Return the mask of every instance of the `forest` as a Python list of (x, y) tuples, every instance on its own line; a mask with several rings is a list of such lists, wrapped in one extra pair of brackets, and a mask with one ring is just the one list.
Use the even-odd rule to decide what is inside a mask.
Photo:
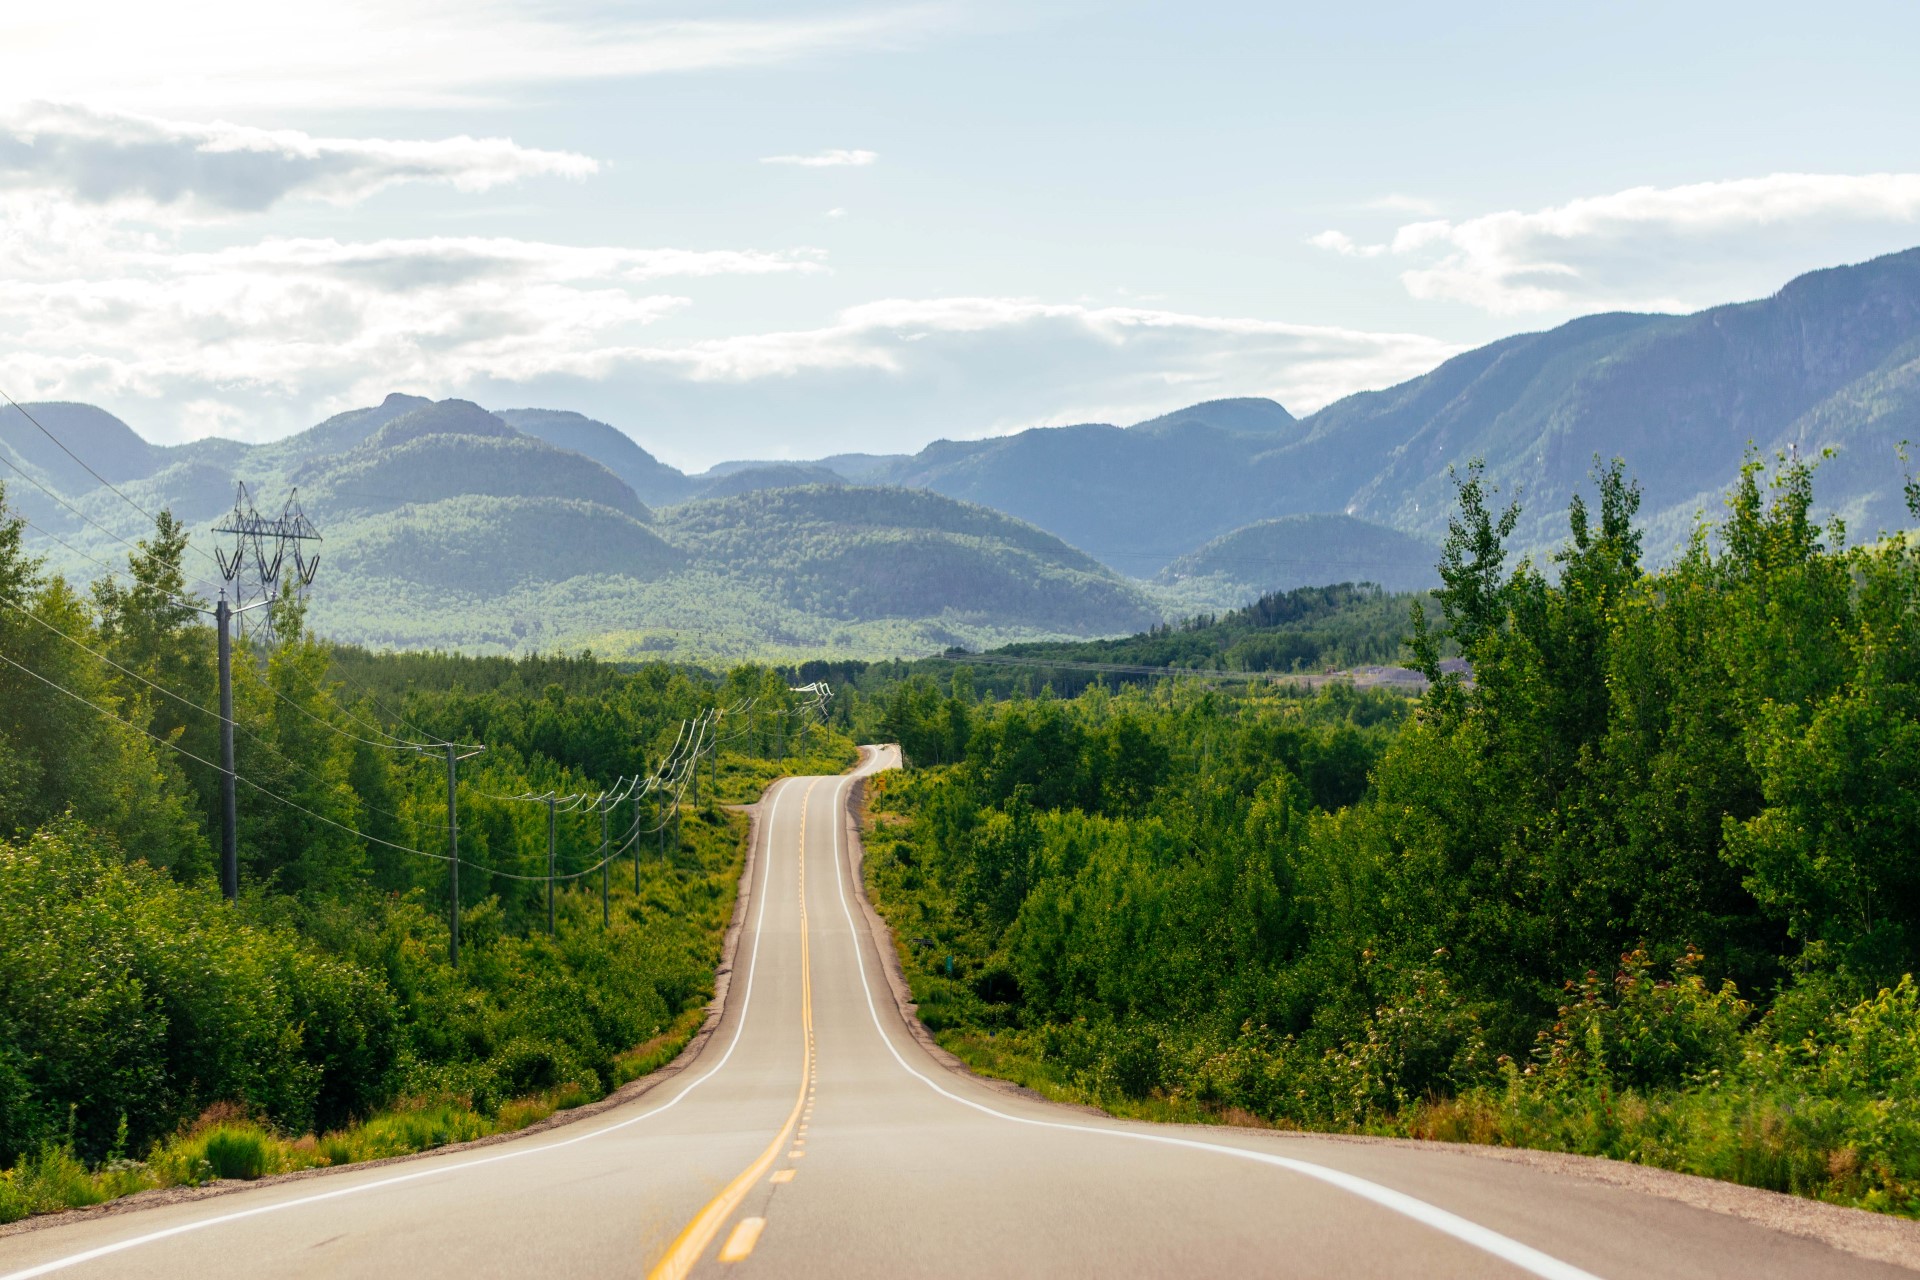
[(1473, 465), (1460, 474), (1435, 597), (1410, 609), (1407, 650), (1433, 683), (1421, 700), (1336, 685), (1316, 693), (1195, 680), (996, 701), (979, 698), (961, 673), (885, 708), (887, 734), (922, 744), (914, 770), (873, 780), (865, 797), (868, 889), (891, 925), (923, 1020), (973, 1067), (1121, 1114), (1487, 1142), (1609, 1156), (1907, 1215), (1920, 1215), (1920, 839), (1920, 559), (1907, 535), (1849, 544), (1843, 524), (1814, 520), (1814, 464), (1786, 457), (1746, 465), (1719, 521), (1702, 523), (1671, 568), (1643, 566), (1637, 488), (1617, 461), (1569, 505), (1566, 540), (1545, 564), (1508, 555), (1519, 517)]
[[(216, 877), (220, 776), (213, 635), (197, 607), (183, 527), (165, 512), (119, 570), (82, 594), (26, 553), (18, 517), (0, 519), (0, 890), (0, 1222), (143, 1189), (378, 1158), (517, 1128), (606, 1093), (673, 1058), (702, 1020), (745, 852), (746, 818), (733, 807), (785, 772), (838, 772), (856, 757), (847, 738), (821, 722), (818, 705), (767, 668), (614, 667), (586, 655), (490, 659), (336, 649), (314, 638), (292, 596), (239, 647), (233, 669), (240, 897), (226, 904)], [(447, 742), (463, 745), (457, 768), (460, 963), (450, 961)], [(557, 889), (549, 901), (549, 821)]]

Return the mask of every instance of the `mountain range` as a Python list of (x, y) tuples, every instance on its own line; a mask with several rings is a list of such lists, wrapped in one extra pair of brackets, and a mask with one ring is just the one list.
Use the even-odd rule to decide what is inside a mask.
[(1896, 447), (1920, 428), (1920, 249), (1795, 278), (1771, 297), (1685, 315), (1603, 314), (1488, 344), (1394, 388), (1360, 393), (1299, 418), (1268, 398), (1213, 400), (1132, 425), (1049, 426), (982, 440), (939, 440), (913, 453), (729, 462), (692, 476), (659, 461), (625, 429), (564, 410), (483, 407), (398, 393), (267, 445), (213, 438), (160, 447), (97, 406), (56, 402), (0, 410), (0, 460), (13, 470), (7, 494), (55, 565), (84, 577), (125, 551), (105, 532), (136, 537), (146, 512), (168, 504), (203, 536), (245, 479), (265, 507), (296, 487), (327, 541), (312, 618), (332, 634), (378, 644), (513, 649), (590, 643), (603, 652), (872, 656), (1036, 638), (1125, 633), (1178, 613), (1231, 607), (1268, 591), (1351, 579), (1407, 590), (1428, 586), (1451, 503), (1446, 471), (1479, 457), (1492, 480), (1523, 503), (1518, 549), (1538, 553), (1563, 536), (1566, 503), (1598, 457), (1622, 456), (1642, 486), (1650, 556), (1670, 556), (1702, 512), (1712, 516), (1748, 450), (1832, 451), (1817, 475), (1818, 498), (1861, 536), (1907, 523)]

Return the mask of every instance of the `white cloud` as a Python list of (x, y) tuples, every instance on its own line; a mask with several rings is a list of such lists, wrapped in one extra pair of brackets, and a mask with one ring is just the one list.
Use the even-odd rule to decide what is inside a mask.
[(580, 154), (521, 147), (509, 139), (460, 137), (426, 141), (316, 137), (296, 130), (269, 130), (224, 123), (188, 124), (141, 116), (103, 113), (72, 105), (33, 104), (0, 124), (0, 188), (51, 191), (84, 203), (134, 202), (160, 206), (186, 204), (223, 212), (256, 212), (295, 194), (343, 203), (360, 200), (383, 187), (400, 182), (441, 182), (472, 193), (542, 175), (579, 179), (599, 171), (598, 161)]
[(637, 358), (674, 364), (698, 380), (748, 380), (850, 368), (901, 370), (940, 356), (920, 355), (983, 339), (1017, 345), (1033, 339), (1069, 343), (1120, 357), (1149, 382), (1206, 381), (1209, 364), (1246, 373), (1251, 365), (1265, 365), (1260, 377), (1308, 409), (1349, 391), (1431, 367), (1455, 348), (1419, 335), (1370, 332), (1247, 318), (1213, 317), (1134, 307), (1099, 307), (994, 297), (878, 300), (843, 310), (834, 324), (817, 329), (736, 336), (667, 349), (653, 348), (632, 352)]
[(647, 447), (678, 465), (699, 468), (725, 457), (808, 456), (847, 450), (912, 451), (936, 436), (975, 437), (1036, 426), (1090, 421), (1131, 422), (1193, 402), (1225, 396), (1267, 395), (1302, 413), (1355, 390), (1387, 385), (1428, 370), (1458, 348), (1426, 337), (1144, 308), (1053, 303), (1015, 298), (886, 299), (846, 309), (824, 326), (677, 343), (646, 343), (582, 354), (565, 368), (520, 384), (492, 383), (471, 391), (481, 402), (572, 406), (627, 428)]
[(868, 166), (878, 161), (878, 153), (868, 150), (829, 149), (814, 153), (781, 155), (762, 157), (761, 163), (815, 168), (824, 167)]
[(842, 219), (846, 217), (849, 212), (843, 207), (835, 207), (835, 208), (827, 210), (824, 216), (830, 219)]
[(144, 423), (166, 438), (199, 435), (226, 421), (245, 421), (244, 436), (265, 439), (308, 421), (316, 409), (364, 401), (399, 385), (459, 386), (480, 378), (523, 379), (591, 363), (591, 352), (632, 342), (643, 329), (690, 305), (690, 298), (658, 288), (659, 281), (822, 271), (817, 251), (685, 250), (560, 245), (504, 238), (444, 237), (345, 242), (321, 238), (275, 238), (206, 251), (182, 252), (136, 226), (77, 218), (38, 224), (8, 214), (38, 203), (17, 194), (0, 203), (0, 270), (10, 281), (0, 296), (0, 364), (5, 383), (31, 386), (27, 395), (147, 405)]
[(1330, 229), (1309, 237), (1306, 243), (1344, 256), (1357, 257), (1374, 257), (1386, 252), (1388, 247), (1382, 244), (1362, 245), (1342, 231)]
[(691, 299), (655, 281), (821, 271), (818, 252), (707, 251), (565, 246), (497, 238), (418, 238), (360, 242), (283, 238), (183, 254), (143, 234), (72, 222), (94, 238), (34, 254), (19, 221), (1, 216), (0, 267), (13, 281), (0, 295), (0, 381), (17, 395), (102, 402), (161, 440), (221, 431), (268, 439), (399, 388), (482, 400), (575, 407), (627, 425), (644, 404), (654, 417), (638, 425), (644, 442), (681, 461), (703, 463), (821, 431), (821, 449), (914, 447), (934, 434), (974, 435), (1053, 421), (1142, 418), (1178, 404), (1225, 395), (1268, 394), (1301, 411), (1357, 389), (1388, 384), (1428, 369), (1455, 349), (1426, 337), (1152, 309), (988, 297), (879, 300), (844, 310), (823, 326), (682, 341), (651, 337)]
[(770, 64), (839, 50), (890, 47), (916, 38), (944, 20), (940, 8), (912, 6), (772, 19), (640, 18), (594, 0), (335, 0), (319, 5), (262, 5), (249, 0), (198, 0), (192, 5), (163, 5), (144, 0), (67, 0), (0, 19), (0, 45), (8, 51), (8, 73), (0, 92), (13, 101), (74, 100), (140, 110), (229, 110), (242, 107), (443, 106), (496, 100), (520, 86)]
[[(1423, 262), (1402, 272), (1401, 281), (1415, 298), (1460, 301), (1500, 315), (1615, 305), (1676, 311), (1726, 299), (1725, 292), (1691, 296), (1689, 286), (1727, 278), (1720, 264), (1742, 258), (1773, 271), (1778, 245), (1814, 228), (1824, 233), (1824, 256), (1797, 268), (1832, 262), (1837, 238), (1851, 231), (1906, 238), (1920, 214), (1920, 173), (1788, 174), (1660, 188), (1645, 186), (1528, 212), (1505, 211), (1459, 221), (1433, 219), (1402, 225), (1387, 246), (1362, 246), (1341, 231), (1322, 232), (1309, 243), (1346, 256), (1373, 256), (1382, 252)], [(1898, 246), (1871, 241), (1878, 250)]]
[[(642, 346), (600, 353), (604, 370), (622, 364), (670, 368), (696, 383), (725, 384), (805, 380), (854, 372), (883, 375), (898, 387), (979, 382), (1018, 388), (1030, 400), (1012, 409), (1020, 426), (1055, 418), (1081, 420), (1098, 405), (1120, 414), (1164, 406), (1170, 396), (1272, 395), (1305, 412), (1355, 390), (1389, 384), (1429, 369), (1459, 348), (1420, 335), (1372, 332), (1247, 318), (1205, 316), (1134, 307), (1103, 307), (992, 297), (881, 300), (845, 309), (832, 324), (816, 329), (741, 335), (671, 346)], [(985, 419), (970, 424), (975, 432), (991, 424)]]

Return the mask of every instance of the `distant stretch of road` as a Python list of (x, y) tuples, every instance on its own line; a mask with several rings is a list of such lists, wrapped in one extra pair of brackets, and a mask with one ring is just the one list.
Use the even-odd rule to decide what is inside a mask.
[[(744, 919), (720, 1024), (688, 1068), (636, 1101), (566, 1127), (506, 1143), (294, 1181), (130, 1213), (82, 1216), (0, 1240), (0, 1280), (61, 1272), (79, 1277), (364, 1276), (414, 1280), (503, 1276), (1039, 1276), (1184, 1275), (1496, 1277), (1870, 1277), (1914, 1274), (1677, 1200), (1447, 1149), (1118, 1121), (994, 1088), (940, 1064), (914, 1039), (898, 1009), (852, 871), (848, 776), (786, 779), (764, 797)], [(869, 751), (863, 772), (892, 765), (891, 751)]]

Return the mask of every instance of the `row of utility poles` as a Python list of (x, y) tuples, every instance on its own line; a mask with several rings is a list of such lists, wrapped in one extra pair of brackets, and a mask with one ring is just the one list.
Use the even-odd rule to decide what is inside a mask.
[[(212, 610), (184, 600), (177, 603), (213, 618), (217, 635), (220, 735), (221, 887), (228, 902), (238, 896), (237, 792), (232, 675), (233, 632), (244, 617), (311, 586), (319, 565), (319, 554), (306, 546), (323, 538), (301, 508), (296, 489), (279, 516), (262, 516), (242, 482), (237, 488), (235, 508), (212, 532), (232, 538), (231, 545), (216, 545), (213, 553), (225, 583)], [(641, 787), (637, 778), (624, 796), (601, 792), (590, 804), (602, 816), (601, 865), (603, 925), (610, 925), (611, 812), (616, 804), (630, 798), (635, 805), (628, 843), (633, 849), (636, 893), (641, 889), (639, 845), (642, 801), (658, 782), (677, 787), (679, 781), (669, 777), (689, 728), (694, 734), (684, 766), (684, 784), (695, 807), (699, 804), (699, 766), (703, 753), (710, 761), (710, 786), (717, 789), (719, 738), (710, 732), (722, 713), (706, 712), (687, 725), (658, 772)], [(449, 961), (459, 964), (461, 917), (459, 879), (457, 764), (486, 750), (482, 745), (445, 742), (418, 744), (395, 740), (394, 747), (443, 757), (446, 768)], [(545, 802), (548, 810), (547, 911), (549, 933), (554, 932), (558, 805), (586, 800), (585, 796), (563, 797), (551, 793), (513, 798)], [(664, 857), (669, 826), (679, 829), (680, 791), (674, 790), (672, 809), (656, 823)], [(823, 702), (829, 691), (817, 683), (794, 690)], [(272, 633), (271, 612), (263, 630)]]

